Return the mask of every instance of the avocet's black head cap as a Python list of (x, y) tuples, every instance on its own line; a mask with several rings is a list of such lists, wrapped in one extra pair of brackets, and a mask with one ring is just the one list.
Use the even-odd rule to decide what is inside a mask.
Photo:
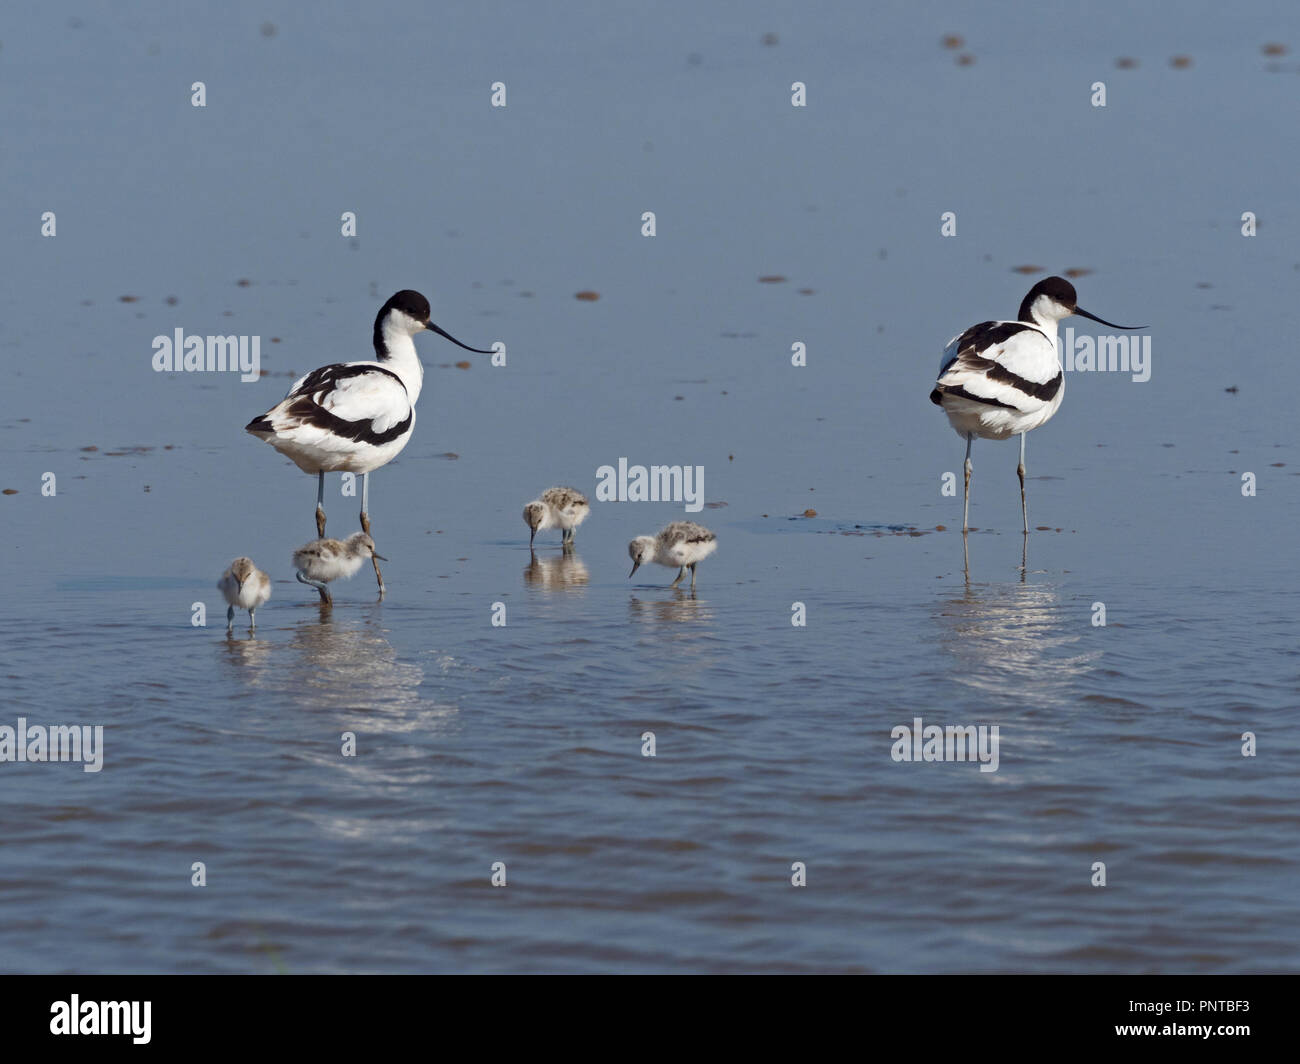
[(402, 290), (393, 295), (384, 305), (379, 312), (378, 318), (382, 320), (391, 310), (398, 310), (410, 317), (423, 324), (427, 324), (430, 320), (431, 310), (428, 300), (421, 294), (413, 290)]
[(1072, 284), (1064, 278), (1057, 276), (1051, 276), (1035, 284), (1022, 302), (1019, 321), (1032, 321), (1028, 311), (1040, 296), (1046, 296), (1056, 303), (1072, 309), (1077, 306), (1077, 293)]
[(1036, 285), (1034, 290), (1041, 294), (1047, 294), (1055, 301), (1063, 305), (1073, 307), (1077, 305), (1077, 292), (1073, 285), (1067, 280), (1059, 276), (1053, 276), (1043, 280)]

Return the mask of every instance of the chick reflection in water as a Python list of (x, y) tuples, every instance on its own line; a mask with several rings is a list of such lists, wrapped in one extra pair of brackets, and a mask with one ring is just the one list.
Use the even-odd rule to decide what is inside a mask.
[(634, 594), (629, 597), (629, 619), (634, 622), (656, 625), (700, 624), (711, 620), (715, 611), (708, 601), (698, 599), (695, 593), (678, 587), (671, 598), (646, 600), (640, 599)]
[(536, 554), (532, 554), (530, 563), (524, 570), (524, 581), (526, 586), (535, 590), (552, 591), (572, 590), (585, 588), (589, 581), (588, 569), (570, 547), (567, 553), (559, 557), (538, 558)]
[(421, 695), (424, 667), (403, 659), (389, 641), (382, 624), (359, 615), (321, 609), (319, 615), (294, 623), (289, 641), (277, 659), (272, 682), (290, 703), (316, 711), (341, 710), (354, 728), (358, 713), (373, 714), (391, 710), (401, 711), (399, 716), (386, 716), (383, 729), (390, 733), (420, 732), (436, 716), (445, 716), (447, 710)]

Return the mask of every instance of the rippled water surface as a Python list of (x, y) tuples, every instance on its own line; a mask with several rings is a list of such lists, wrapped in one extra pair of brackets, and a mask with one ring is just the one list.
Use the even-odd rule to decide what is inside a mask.
[[(1300, 35), (1267, 4), (1180, 8), (1182, 23), (1117, 8), (1066, 30), (1053, 11), (1002, 4), (919, 13), (913, 5), (662, 5), (639, 15), (594, 4), (366, 7), (86, 10), (57, 6), (14, 15), (0, 33), (0, 120), (19, 151), (0, 159), (9, 261), (0, 305), (3, 579), (0, 638), (5, 723), (103, 725), (104, 767), (0, 762), (0, 970), (135, 972), (1250, 971), (1300, 968), (1296, 449), (1290, 385), (1300, 265), (1294, 180)], [(369, 569), (337, 587), (331, 612), (293, 578), (289, 554), (313, 535), (314, 482), (241, 429), (314, 365), (367, 356), (375, 309), (404, 286), (430, 295), (439, 324), (472, 345), (507, 344), (506, 368), (421, 335), (426, 377), (412, 444), (371, 479), (371, 513), (390, 591), (378, 603)], [(1110, 320), (1151, 322), (1152, 378), (1073, 373), (1060, 414), (1028, 439), (1030, 539), (1022, 544), (1014, 443), (977, 442), (968, 571), (959, 529), (962, 444), (926, 399), (944, 341), (975, 320), (1011, 316), (1035, 276), (1073, 268), (1082, 305)], [(521, 506), (552, 482), (594, 493), (598, 467), (619, 461), (704, 466), (707, 505), (597, 502), (568, 557), (550, 532), (531, 556)], [(179, 329), (260, 336), (264, 377), (153, 373), (151, 340)], [(693, 595), (655, 565), (628, 576), (627, 541), (686, 516), (719, 534)], [(1000, 765), (894, 762), (892, 729), (923, 723), (999, 726)], [(228, 638), (215, 578), (246, 553), (275, 581), (254, 636), (242, 615)], [(329, 532), (354, 531), (358, 506), (330, 477)], [(508, 84), (508, 107), (489, 107), (491, 82)], [(807, 83), (809, 107), (790, 107), (792, 82)], [(356, 239), (339, 235), (342, 212), (357, 213)]]

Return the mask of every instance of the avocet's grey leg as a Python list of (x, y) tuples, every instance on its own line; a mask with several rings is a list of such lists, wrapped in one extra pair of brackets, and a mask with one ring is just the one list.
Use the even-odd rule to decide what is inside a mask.
[[(371, 535), (370, 523), (368, 513), (368, 473), (362, 473), (362, 508), (360, 518), (362, 529), (367, 535)], [(376, 556), (372, 552), (372, 562), (377, 580), (379, 594), (382, 599), (385, 592), (385, 587), (382, 575)]]
[(318, 538), (324, 538), (324, 533), (326, 521), (326, 515), (323, 507), (324, 487), (324, 473), (322, 470), (318, 475), (318, 491), (316, 513), (316, 521)]
[(1029, 531), (1027, 513), (1027, 505), (1025, 495), (1025, 435), (1023, 431), (1020, 435), (1020, 458), (1017, 471), (1019, 479), (1022, 499), (1022, 509), (1024, 533), (1027, 535)]
[(972, 471), (971, 452), (973, 436), (968, 433), (964, 471), (964, 501), (963, 534), (969, 530), (969, 490)]

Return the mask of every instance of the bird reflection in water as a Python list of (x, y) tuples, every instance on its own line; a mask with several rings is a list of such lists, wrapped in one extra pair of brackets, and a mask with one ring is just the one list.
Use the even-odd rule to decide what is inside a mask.
[(1018, 583), (973, 583), (968, 580), (958, 595), (947, 593), (936, 602), (934, 616), (946, 669), (953, 680), (976, 690), (988, 698), (1031, 708), (1070, 703), (1077, 694), (1077, 679), (1090, 670), (1102, 651), (1078, 648), (1087, 629), (1086, 621), (1067, 615), (1056, 586), (1050, 583), (1027, 584), (1022, 576)]
[(229, 661), (238, 668), (241, 683), (260, 690), (280, 692), (296, 704), (311, 709), (404, 709), (422, 703), (419, 691), (425, 672), (419, 665), (401, 661), (376, 619), (347, 614), (314, 605), (305, 608), (318, 615), (290, 627), (289, 642), (226, 640)]
[(394, 709), (416, 705), (420, 700), (419, 687), (423, 679), (423, 669), (412, 663), (399, 661), (397, 652), (387, 640), (380, 625), (355, 617), (337, 618), (321, 609), (321, 619), (296, 626), (288, 647), (292, 657), (286, 669), (291, 688), (303, 691), (312, 706), (321, 705)]
[(542, 591), (567, 591), (584, 589), (589, 581), (588, 569), (570, 547), (567, 553), (558, 557), (549, 556), (540, 558), (534, 553), (523, 572), (524, 584), (531, 589)]
[[(962, 533), (964, 568), (964, 574), (967, 585), (969, 585), (971, 576), (970, 569), (969, 534), (966, 530)], [(1022, 584), (1026, 582), (1027, 566), (1027, 558), (1028, 534), (1022, 538), (1022, 557), (1019, 569), (1020, 580)]]
[(220, 645), (228, 662), (236, 666), (256, 667), (265, 663), (272, 650), (272, 643), (251, 629), (248, 633), (227, 631), (225, 639)]
[(699, 599), (694, 592), (679, 587), (670, 591), (671, 597), (660, 599), (642, 600), (634, 594), (629, 597), (629, 617), (632, 621), (647, 624), (697, 624), (712, 621), (714, 612), (708, 601)]

